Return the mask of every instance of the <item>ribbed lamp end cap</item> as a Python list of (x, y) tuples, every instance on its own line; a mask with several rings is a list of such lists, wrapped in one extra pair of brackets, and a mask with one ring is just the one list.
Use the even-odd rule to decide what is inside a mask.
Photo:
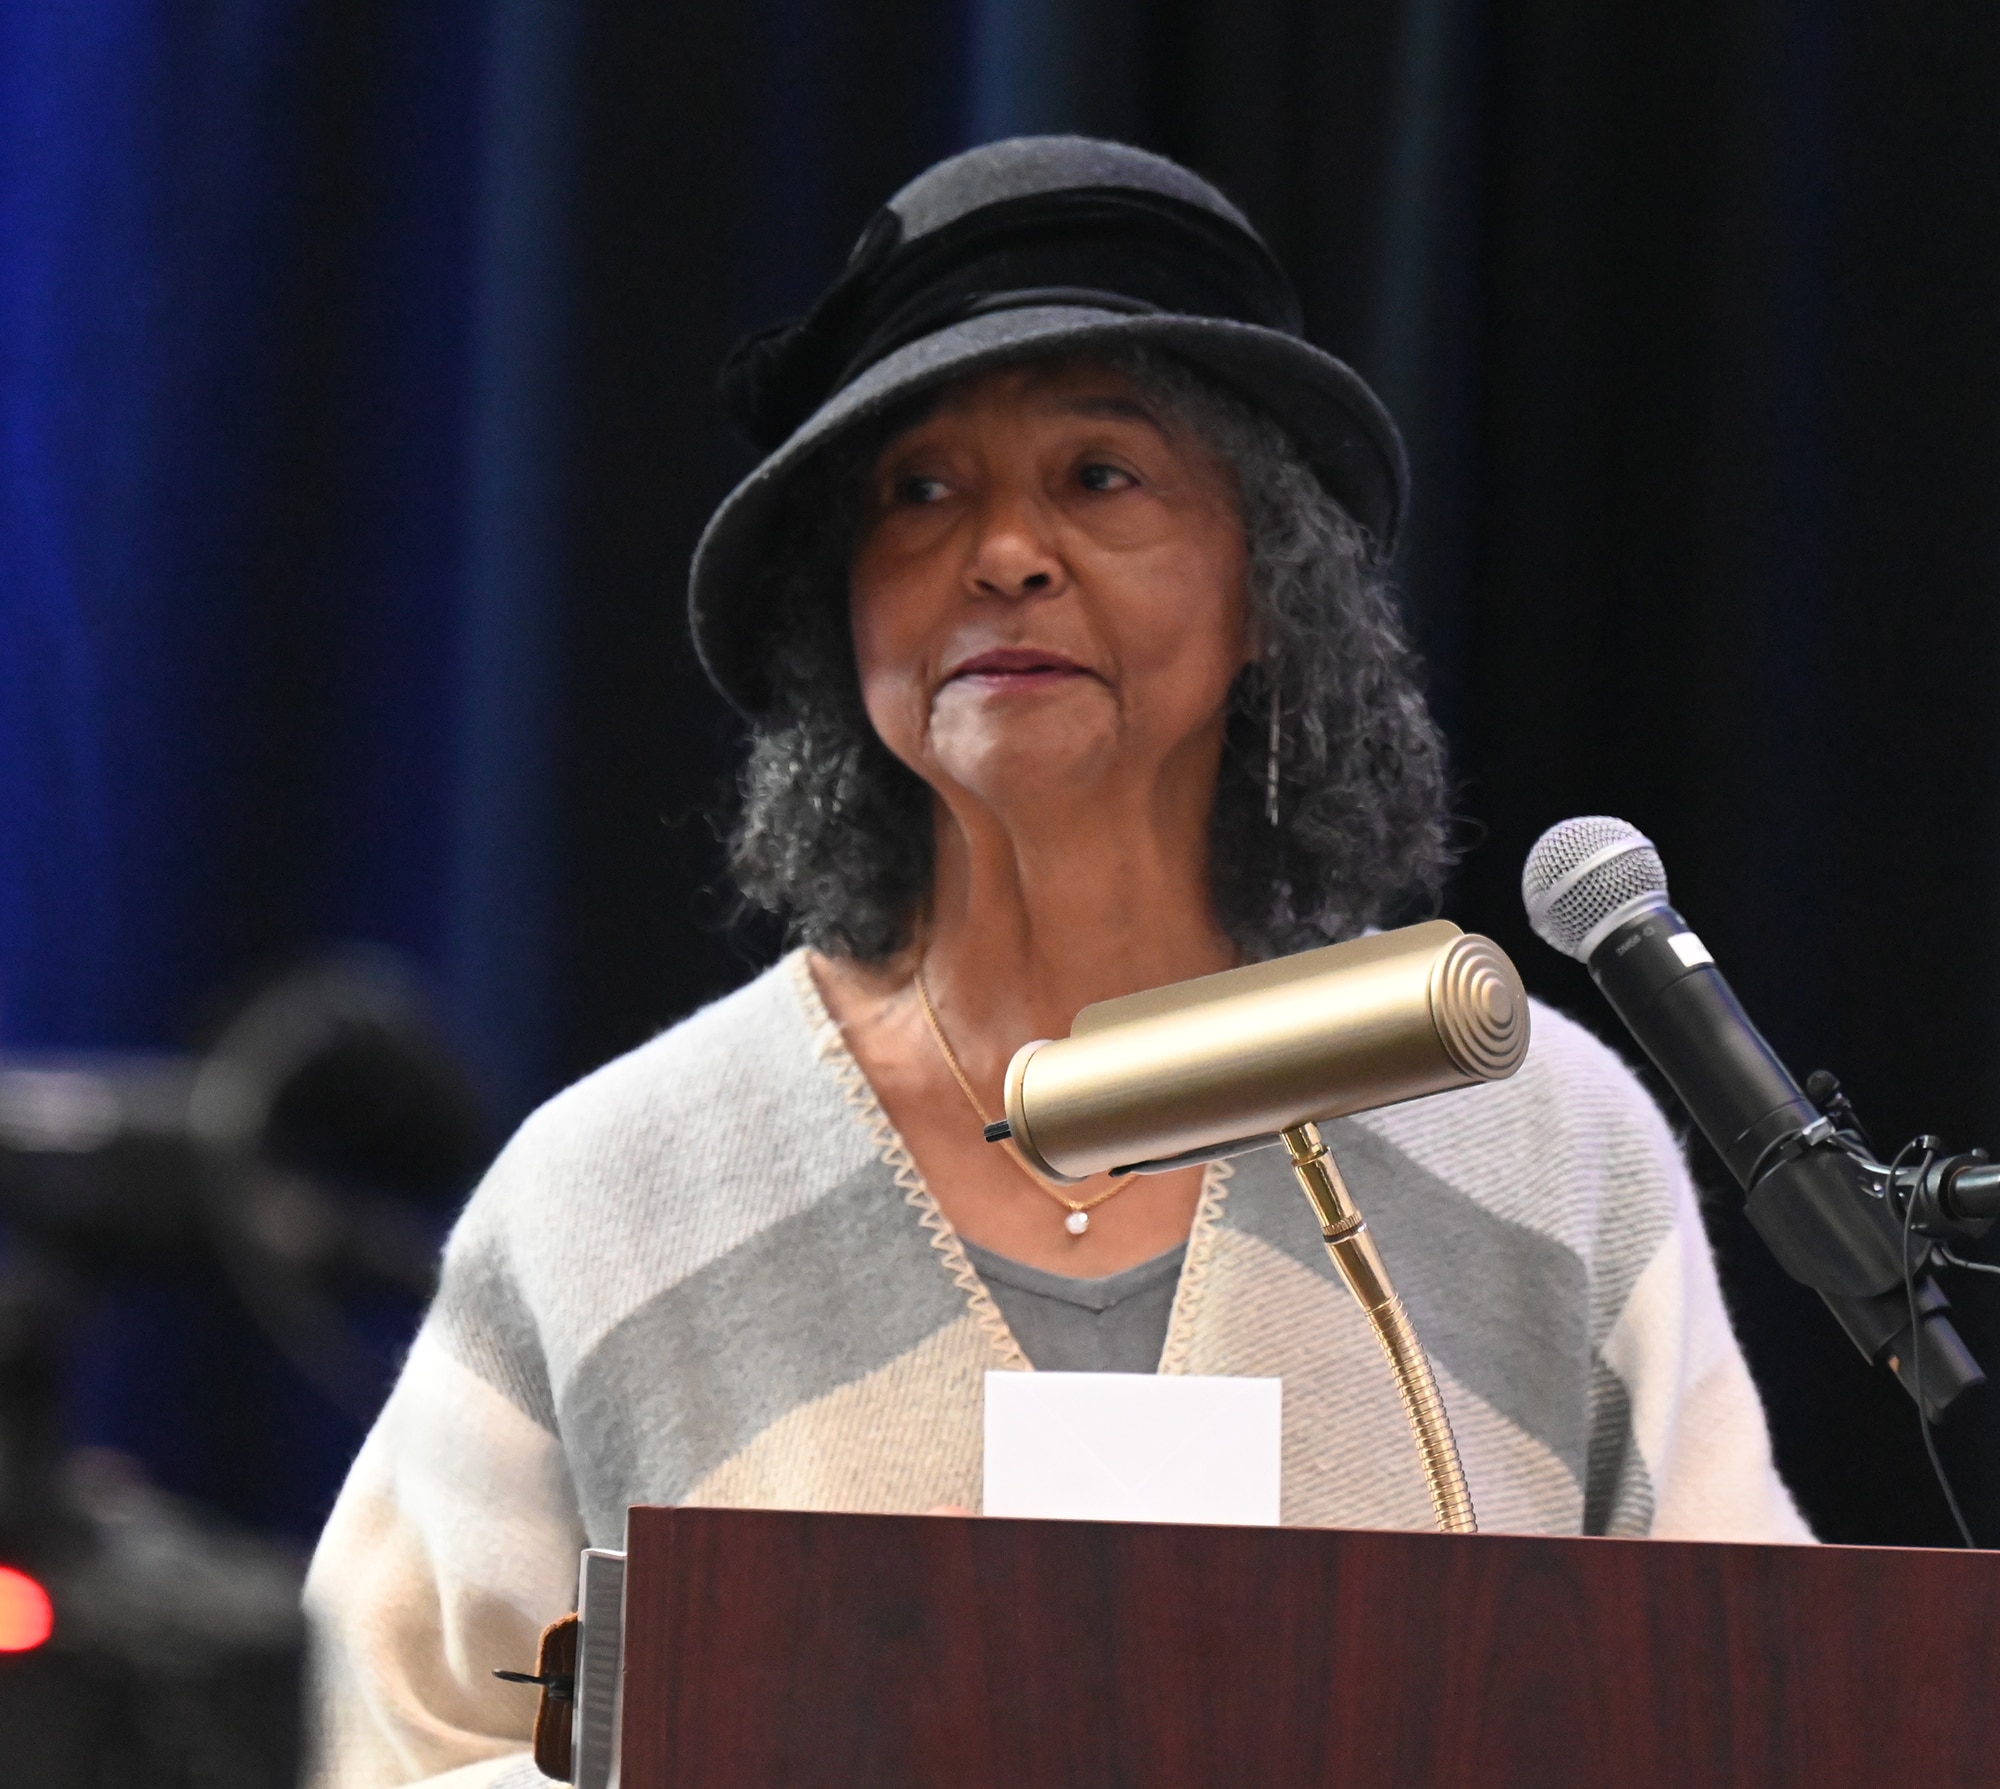
[(1475, 933), (1456, 938), (1440, 955), (1431, 972), (1429, 993), (1434, 1025), (1448, 1055), (1460, 1071), (1480, 1081), (1500, 1080), (1516, 1072), (1525, 1058), (1530, 1038), (1530, 1011), (1525, 988), (1510, 958), (1491, 940)]

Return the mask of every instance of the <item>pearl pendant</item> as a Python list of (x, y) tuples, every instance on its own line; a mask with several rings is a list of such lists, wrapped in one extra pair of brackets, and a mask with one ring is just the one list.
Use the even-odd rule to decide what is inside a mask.
[(1082, 1210), (1072, 1210), (1064, 1221), (1064, 1228), (1073, 1236), (1082, 1236), (1088, 1230), (1090, 1221), (1089, 1212)]

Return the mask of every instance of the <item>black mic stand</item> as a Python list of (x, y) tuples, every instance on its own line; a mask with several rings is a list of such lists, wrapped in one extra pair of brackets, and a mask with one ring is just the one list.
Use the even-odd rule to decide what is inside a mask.
[[(1934, 1276), (1944, 1266), (1967, 1266), (1943, 1244), (1982, 1241), (2000, 1219), (2000, 1167), (1983, 1148), (1948, 1154), (1940, 1137), (1920, 1134), (1885, 1165), (1876, 1155), (1836, 1077), (1822, 1069), (1807, 1078), (1806, 1095), (1821, 1110), (1821, 1120), (1775, 1145), (1754, 1179), (1749, 1212), (1752, 1224), (1791, 1274), (1821, 1292), (1865, 1355), (1888, 1366), (1916, 1392), (1905, 1366), (1922, 1368), (1924, 1413), (1934, 1422), (1944, 1422), (1986, 1379), (1949, 1320), (1949, 1302)], [(1856, 1264), (1877, 1283), (1892, 1266), (1905, 1287), (1855, 1295)], [(1909, 1346), (1913, 1308), (1924, 1345), (1919, 1355)], [(1857, 1186), (1869, 1203), (1854, 1201)], [(1893, 1259), (1881, 1246), (1893, 1241)]]
[[(1919, 1138), (1886, 1166), (1877, 1159), (1858, 1130), (1843, 1128), (1823, 1105), (1817, 1120), (1775, 1140), (1749, 1175), (1745, 1215), (1788, 1274), (1817, 1292), (1865, 1358), (1890, 1370), (1920, 1404), (1929, 1423), (1947, 1422), (1987, 1378), (1958, 1333), (1935, 1271), (1944, 1263), (1933, 1243), (1941, 1236), (1976, 1238), (1990, 1229), (1993, 1218), (1960, 1217), (1959, 1182), (1966, 1164), (1986, 1165), (1983, 1156), (1940, 1157), (1936, 1138)], [(1839, 1084), (1823, 1072), (1812, 1077), (1813, 1092), (1832, 1106)], [(1995, 1213), (2000, 1215), (2000, 1172), (1980, 1184)], [(1914, 1153), (1923, 1158), (1914, 1168), (1904, 1165)]]

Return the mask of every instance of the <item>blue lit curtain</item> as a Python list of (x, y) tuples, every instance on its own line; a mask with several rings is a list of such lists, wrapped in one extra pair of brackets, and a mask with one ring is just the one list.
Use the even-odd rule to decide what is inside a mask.
[(175, 1045), (216, 990), (319, 939), (361, 937), (397, 946), (427, 965), (500, 1104), (516, 1109), (554, 1074), (548, 940), (555, 871), (548, 842), (556, 530), (549, 468), (559, 463), (570, 10), (557, 4), (335, 5), (288, 0), (163, 9), (133, 0), (83, 0), (0, 13), (0, 272), (6, 472), (0, 506), (0, 1043)]
[[(1984, 121), (2000, 66), (2000, 8), (1846, 9), (1818, 0), (1714, 0), (1656, 15), (1565, 0), (959, 0), (764, 0), (736, 7), (544, 0), (14, 1), (0, 32), (0, 1047), (178, 1044), (216, 993), (327, 939), (385, 942), (422, 965), (503, 1126), (555, 1085), (744, 978), (775, 940), (732, 921), (713, 825), (738, 733), (691, 663), (677, 612), (687, 553), (709, 508), (748, 463), (712, 403), (712, 369), (735, 335), (806, 304), (879, 200), (939, 154), (1018, 129), (1086, 128), (1163, 148), (1224, 182), (1297, 273), (1315, 334), (1378, 383), (1409, 435), (1419, 480), (1404, 582), (1458, 754), (1468, 855), (1452, 911), (1502, 937), (1539, 990), (1588, 1015), (1592, 993), (1524, 935), (1510, 885), (1539, 826), (1574, 810), (1627, 811), (1661, 838), (1688, 906), (1802, 1069), (1832, 1063), (1885, 1132), (2000, 1141), (1990, 926), (2000, 784), (1986, 696), (2000, 652), (1999, 136)], [(134, 1288), (79, 1359), (79, 1433), (138, 1447), (167, 1478), (259, 1519), (308, 1531), (354, 1435), (256, 1353), (224, 1300)], [(1716, 1229), (1789, 1464), (1832, 1532), (1901, 1539), (1942, 1528), (1897, 1392), (1863, 1374), (1722, 1214)], [(228, 1433), (174, 1425), (225, 1368), (241, 1377)], [(2000, 1452), (1970, 1447), (1962, 1465), (2000, 1523)], [(2000, 1362), (2000, 1313), (1967, 1324)]]
[[(521, 0), (402, 7), (275, 0), (170, 9), (124, 0), (0, 8), (0, 1048), (180, 1046), (229, 991), (330, 940), (373, 940), (419, 964), (498, 1117), (515, 1116), (559, 1074), (553, 1014), (559, 869), (550, 820), (556, 751), (567, 216), (572, 175), (573, 9)], [(351, 1425), (282, 1368), (217, 1287), (139, 1280), (116, 1289), (76, 1340), (71, 1404), (78, 1438), (135, 1449), (170, 1483), (307, 1533), (354, 1442)]]

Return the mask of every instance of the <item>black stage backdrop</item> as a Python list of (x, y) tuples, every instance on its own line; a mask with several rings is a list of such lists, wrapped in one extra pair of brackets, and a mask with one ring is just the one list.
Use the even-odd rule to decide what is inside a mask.
[[(1026, 128), (1113, 133), (1182, 157), (1233, 193), (1296, 272), (1316, 337), (1377, 384), (1409, 436), (1419, 481), (1403, 580), (1456, 756), (1464, 858), (1447, 911), (1502, 941), (1542, 996), (1605, 1029), (1588, 978), (1526, 934), (1514, 888), (1530, 841), (1570, 813), (1622, 813), (1660, 842), (1680, 904), (1795, 1069), (1834, 1068), (1891, 1147), (1919, 1128), (2000, 1146), (1993, 686), (2000, 629), (2000, 12), (1986, 0), (1694, 0), (1666, 9), (1577, 0), (785, 0), (684, 6), (652, 0), (262, 0), (168, 15), (112, 0), (16, 13), (0, 64), (9, 225), (10, 331), (13, 453), (74, 513), (0, 503), (15, 610), (0, 602), (0, 721), (48, 750), (0, 753), (0, 1032), (10, 1044), (168, 1043), (200, 992), (327, 935), (386, 941), (429, 966), (506, 1116), (744, 979), (778, 947), (770, 927), (731, 926), (716, 829), (740, 734), (695, 667), (681, 619), (685, 564), (704, 517), (749, 461), (712, 399), (713, 370), (735, 335), (804, 307), (878, 202), (937, 155)], [(182, 1487), (266, 1525), (311, 1531), (358, 1435), (261, 1356), (240, 1315), (210, 1324), (141, 1307), (94, 1369), (125, 1414), (97, 1426)], [(1773, 1415), (1781, 1463), (1822, 1535), (1846, 1541), (1948, 1541), (1905, 1400), (1768, 1261), (1719, 1188), (1709, 1208), (1730, 1299)], [(35, 658), (50, 692), (7, 695), (39, 602), (66, 627), (76, 586), (117, 700), (98, 711), (83, 659)], [(2000, 1400), (1944, 1441), (1985, 1539), (2000, 1543)], [(2000, 1372), (2000, 1302), (1958, 1276), (1966, 1331)], [(72, 734), (108, 763), (63, 781)]]
[[(1021, 107), (1025, 124), (1112, 133), (1180, 157), (1221, 183), (1266, 231), (1302, 285), (1314, 336), (1375, 380), (1410, 435), (1420, 484), (1405, 583), (1456, 752), (1466, 854), (1447, 912), (1503, 941), (1539, 994), (1606, 1030), (1588, 978), (1527, 934), (1516, 894), (1520, 861), (1542, 827), (1573, 812), (1621, 813), (1659, 841), (1680, 903), (1796, 1071), (1834, 1066), (1878, 1136), (2000, 1140), (1994, 835), (2000, 800), (1990, 703), (2000, 625), (2000, 140), (1987, 113), (2000, 65), (2000, 15), (1990, 9), (1729, 1), (1657, 11), (1540, 0), (1330, 7), (1320, 0), (1185, 0), (1084, 9), (1044, 23), (1055, 73)], [(572, 744), (574, 1065), (593, 1063), (738, 980), (770, 940), (725, 936), (708, 799), (730, 772), (736, 731), (692, 664), (677, 606), (685, 558), (709, 507), (746, 463), (710, 399), (711, 369), (736, 328), (799, 307), (889, 188), (955, 142), (937, 101), (958, 52), (921, 5), (874, 0), (842, 7), (811, 45), (776, 45), (735, 8), (599, 7), (585, 66), (584, 367)], [(1711, 1226), (1788, 1476), (1827, 1539), (1949, 1543), (1904, 1394), (1855, 1358), (1815, 1300), (1775, 1270), (1712, 1172)], [(1986, 1538), (2000, 1541), (2000, 1409), (1945, 1439)], [(1956, 1275), (1968, 1335), (2000, 1370), (2000, 1302)], [(787, 116), (773, 119), (773, 64), (788, 60)]]

